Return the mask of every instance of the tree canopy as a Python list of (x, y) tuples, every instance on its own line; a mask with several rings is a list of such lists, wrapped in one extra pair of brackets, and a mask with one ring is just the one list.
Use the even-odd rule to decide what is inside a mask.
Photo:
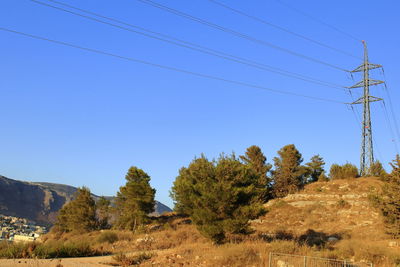
[(381, 199), (381, 209), (384, 216), (385, 221), (387, 229), (387, 232), (396, 238), (400, 237), (400, 183), (400, 157), (398, 154), (395, 160), (391, 164), (393, 169), (387, 179), (387, 182), (383, 188), (383, 196)]
[(240, 159), (252, 169), (257, 175), (259, 177), (256, 185), (257, 188), (265, 190), (265, 194), (261, 195), (261, 200), (266, 201), (272, 197), (271, 186), (271, 179), (268, 175), (272, 167), (272, 165), (266, 162), (267, 159), (263, 153), (260, 147), (253, 145), (246, 149), (245, 155), (240, 156)]
[(288, 194), (297, 192), (300, 188), (304, 185), (307, 172), (307, 169), (303, 166), (301, 164), (303, 160), (301, 154), (293, 144), (285, 146), (278, 151), (278, 157), (274, 157), (274, 165), (275, 169), (273, 172), (274, 194), (275, 197), (283, 197)]
[(324, 179), (324, 177), (322, 176), (324, 172), (324, 167), (325, 163), (323, 159), (320, 155), (314, 155), (311, 159), (311, 161), (307, 163), (306, 162), (306, 166), (308, 173), (307, 181), (305, 182), (310, 183), (315, 182), (319, 180), (319, 178)]
[(81, 187), (76, 191), (74, 199), (62, 207), (58, 215), (57, 219), (56, 226), (58, 230), (63, 232), (78, 231), (88, 231), (95, 230), (98, 226), (96, 218), (96, 205), (94, 200), (92, 197), (89, 189), (85, 187)]
[(142, 225), (148, 221), (148, 214), (154, 211), (155, 201), (154, 199), (156, 190), (150, 186), (150, 176), (142, 170), (136, 167), (131, 167), (125, 176), (126, 182), (125, 186), (121, 186), (115, 201), (115, 207), (117, 219), (114, 225), (115, 227), (120, 229), (135, 230), (140, 225)]
[(222, 155), (217, 160), (209, 161), (204, 155), (199, 158), (194, 159), (187, 167), (181, 168), (172, 188), (171, 195), (175, 202), (177, 210), (190, 216), (192, 220), (202, 234), (211, 239), (217, 243), (223, 242), (227, 234), (243, 233), (248, 230), (248, 224), (249, 220), (254, 219), (264, 213), (261, 196), (265, 194), (265, 188), (259, 187), (260, 175), (233, 155), (228, 156)]

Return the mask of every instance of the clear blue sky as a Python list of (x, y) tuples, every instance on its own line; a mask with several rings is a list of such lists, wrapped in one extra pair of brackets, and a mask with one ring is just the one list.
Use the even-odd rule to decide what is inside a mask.
[[(172, 206), (169, 191), (180, 168), (202, 153), (210, 158), (217, 157), (221, 152), (242, 154), (248, 146), (255, 144), (261, 147), (270, 162), (283, 145), (295, 143), (306, 161), (314, 154), (322, 155), (328, 164), (351, 162), (359, 166), (360, 128), (351, 111), (345, 105), (280, 94), (187, 75), (79, 50), (0, 31), (0, 100), (0, 174), (14, 179), (62, 183), (77, 186), (87, 185), (97, 195), (114, 195), (125, 182), (124, 177), (128, 168), (133, 165), (140, 167), (152, 177), (151, 183), (157, 190), (157, 200)], [(144, 37), (68, 14), (24, 0), (2, 0), (0, 7), (0, 26), (57, 40), (197, 72), (297, 93), (349, 102), (351, 98), (345, 92), (259, 70)], [(69, 4), (182, 39), (287, 70), (346, 86), (355, 83), (361, 76), (355, 75), (355, 82), (344, 72), (305, 60), (207, 27), (133, 0), (106, 1), (102, 0), (62, 0)], [(315, 0), (295, 1), (285, 0), (285, 2), (338, 28), (368, 42), (371, 63), (383, 64), (396, 115), (400, 119), (398, 105), (400, 97), (399, 52), (400, 2), (395, 0), (373, 1), (319, 1)], [(185, 1), (157, 0), (158, 2), (198, 17), (314, 58), (350, 69), (357, 67), (362, 61), (316, 45), (233, 13), (205, 0)], [(234, 1), (220, 0), (233, 7), (334, 47), (362, 57), (362, 44), (352, 39), (285, 7), (274, 0)], [(374, 103), (372, 109), (373, 127), (376, 144), (376, 157), (387, 165), (395, 156), (396, 150), (380, 104)], [(372, 95), (387, 97), (381, 86), (372, 88)], [(380, 71), (374, 71), (373, 78), (384, 79)], [(355, 89), (355, 95), (359, 95), (362, 89)]]

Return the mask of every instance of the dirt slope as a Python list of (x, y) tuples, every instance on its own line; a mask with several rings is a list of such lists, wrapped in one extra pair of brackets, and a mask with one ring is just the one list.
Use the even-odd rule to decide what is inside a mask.
[(383, 222), (378, 210), (374, 208), (368, 198), (370, 194), (377, 193), (381, 191), (382, 182), (374, 178), (361, 178), (359, 179), (338, 180), (327, 182), (318, 182), (308, 185), (301, 191), (295, 194), (291, 194), (284, 198), (270, 201), (265, 205), (269, 212), (263, 217), (253, 221), (252, 225), (257, 231), (267, 233), (275, 233), (278, 231), (284, 231), (298, 235), (310, 230), (324, 234), (336, 236), (341, 238), (347, 236), (365, 238), (372, 240), (385, 239)]

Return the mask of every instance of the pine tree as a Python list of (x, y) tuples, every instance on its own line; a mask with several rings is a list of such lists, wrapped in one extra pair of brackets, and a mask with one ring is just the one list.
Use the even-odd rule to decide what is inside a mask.
[(92, 197), (89, 188), (83, 187), (78, 189), (73, 200), (63, 206), (58, 215), (56, 225), (57, 229), (63, 232), (67, 232), (74, 231), (83, 232), (95, 230), (97, 228), (96, 211), (96, 205), (94, 200)]
[(217, 161), (210, 161), (203, 156), (193, 160), (187, 168), (183, 168), (179, 171), (179, 175), (176, 179), (172, 188), (171, 195), (175, 202), (177, 210), (190, 216), (192, 220), (202, 234), (217, 243), (223, 242), (227, 234), (245, 233), (248, 229), (248, 224), (249, 220), (254, 219), (261, 215), (264, 211), (260, 197), (263, 192), (258, 186), (258, 181), (259, 177), (249, 165), (244, 164), (233, 155), (229, 156), (222, 155)]
[(304, 184), (307, 171), (307, 169), (303, 166), (301, 164), (303, 160), (301, 154), (296, 148), (293, 144), (285, 146), (278, 151), (279, 157), (274, 157), (274, 163), (275, 169), (273, 172), (274, 194), (275, 197), (283, 197), (288, 194), (297, 192)]
[(101, 197), (100, 197), (96, 204), (96, 211), (97, 209), (96, 215), (97, 213), (98, 227), (101, 229), (106, 229), (110, 228), (109, 221), (110, 206), (111, 202), (103, 196)]
[(115, 227), (120, 229), (135, 230), (139, 226), (145, 224), (148, 220), (148, 214), (154, 211), (155, 201), (154, 199), (155, 195), (155, 190), (149, 185), (150, 179), (149, 175), (142, 170), (136, 167), (131, 167), (128, 172), (125, 178), (127, 181), (125, 186), (120, 187), (120, 190), (117, 194), (115, 202), (115, 208), (117, 215), (117, 219), (115, 223)]
[(387, 179), (388, 174), (385, 170), (382, 165), (379, 161), (375, 161), (370, 167), (369, 171), (369, 175), (374, 176), (372, 177), (377, 177), (384, 181)]
[(308, 173), (307, 173), (309, 177), (308, 177), (306, 182), (309, 183), (315, 182), (319, 180), (319, 178), (324, 171), (324, 167), (325, 163), (323, 159), (320, 155), (314, 155), (311, 159), (311, 161), (307, 163), (306, 162), (306, 166)]
[(266, 163), (266, 159), (267, 160), (260, 147), (254, 145), (247, 148), (244, 156), (240, 156), (240, 159), (252, 169), (258, 176), (258, 183), (257, 187), (261, 190), (266, 191), (261, 195), (261, 199), (265, 202), (272, 197), (271, 194), (271, 179), (268, 174), (272, 167), (271, 164)]
[(393, 169), (391, 173), (388, 177), (387, 182), (383, 188), (383, 197), (381, 201), (381, 208), (387, 228), (387, 232), (395, 238), (400, 238), (400, 184), (400, 157), (398, 154), (395, 160), (390, 164)]
[(188, 168), (184, 167), (179, 170), (179, 174), (176, 179), (170, 193), (171, 197), (174, 201), (175, 206), (174, 208), (179, 214), (189, 215), (193, 214), (194, 204), (197, 200), (199, 196), (198, 183), (205, 183), (206, 179), (215, 180), (215, 162), (210, 161), (202, 154), (200, 158), (195, 158), (190, 164)]

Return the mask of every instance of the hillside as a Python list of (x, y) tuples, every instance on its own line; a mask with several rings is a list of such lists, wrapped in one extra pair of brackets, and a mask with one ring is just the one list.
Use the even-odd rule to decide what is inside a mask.
[(372, 206), (368, 198), (370, 194), (380, 192), (382, 184), (382, 182), (374, 178), (362, 178), (358, 179), (352, 179), (336, 180), (328, 182), (317, 182), (306, 186), (303, 190), (296, 194), (291, 194), (281, 199), (272, 200), (265, 205), (269, 212), (263, 217), (252, 222), (253, 226), (258, 231), (266, 233), (273, 233), (279, 231), (283, 231), (291, 233), (295, 235), (302, 234), (309, 230), (341, 238), (348, 236), (371, 239), (385, 239), (383, 221), (378, 210)]
[[(48, 226), (55, 222), (57, 211), (66, 203), (70, 201), (78, 188), (68, 185), (40, 182), (27, 182), (10, 179), (0, 175), (0, 214), (24, 218), (34, 221), (39, 224)], [(167, 206), (157, 201), (155, 207), (154, 215), (162, 214), (164, 212), (172, 211)], [(92, 195), (96, 199), (100, 197)], [(107, 198), (112, 199), (112, 197)]]

